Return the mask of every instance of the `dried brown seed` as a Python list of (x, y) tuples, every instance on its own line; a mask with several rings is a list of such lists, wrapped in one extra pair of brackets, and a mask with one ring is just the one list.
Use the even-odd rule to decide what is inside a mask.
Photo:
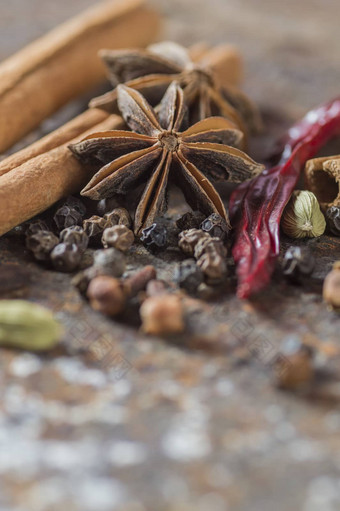
[(76, 209), (65, 204), (57, 210), (53, 218), (57, 228), (59, 232), (60, 231), (66, 228), (70, 227), (74, 225), (81, 225), (83, 219), (83, 215)]
[(114, 278), (106, 276), (99, 276), (91, 280), (87, 290), (87, 294), (92, 308), (108, 316), (115, 316), (123, 312), (126, 304), (126, 296), (123, 288), (121, 282)]
[(123, 225), (114, 225), (113, 227), (109, 227), (104, 230), (102, 237), (102, 243), (105, 248), (113, 247), (125, 253), (131, 247), (134, 242), (135, 237), (132, 231)]
[(80, 251), (85, 251), (88, 245), (89, 240), (88, 236), (83, 229), (83, 228), (77, 225), (78, 226), (72, 226), (61, 231), (60, 236), (60, 241), (63, 243), (74, 244), (78, 247)]
[(106, 227), (111, 227), (117, 225), (123, 225), (127, 227), (128, 228), (130, 228), (132, 224), (132, 220), (130, 215), (126, 209), (121, 207), (117, 208), (115, 208), (110, 211), (109, 211), (104, 214), (104, 218), (106, 221)]
[(180, 249), (186, 254), (190, 256), (194, 255), (195, 248), (197, 244), (201, 239), (205, 239), (210, 238), (210, 235), (200, 229), (191, 229), (183, 231), (179, 234), (179, 239), (178, 244)]
[(147, 298), (140, 307), (140, 314), (142, 321), (142, 328), (145, 333), (152, 335), (161, 335), (177, 334), (183, 332), (185, 328), (183, 309), (181, 298), (179, 296), (172, 294), (164, 295)]
[(323, 288), (323, 297), (325, 302), (332, 308), (340, 312), (340, 260), (333, 264), (333, 269), (329, 272), (324, 281)]
[(140, 291), (144, 290), (149, 281), (156, 279), (157, 274), (156, 273), (156, 269), (152, 265), (148, 265), (143, 268), (135, 273), (124, 281), (124, 285), (126, 292), (129, 296), (133, 296), (140, 292)]
[(307, 346), (293, 340), (289, 340), (281, 347), (280, 354), (274, 362), (274, 372), (276, 385), (280, 388), (288, 390), (294, 390), (299, 388), (308, 384), (313, 380), (315, 371), (314, 372), (313, 355), (312, 350)]
[(89, 244), (92, 245), (99, 246), (101, 241), (102, 234), (106, 226), (106, 221), (104, 218), (94, 215), (89, 218), (83, 221), (83, 228), (89, 239)]
[(219, 238), (213, 238), (209, 236), (205, 238), (201, 238), (195, 246), (194, 255), (196, 259), (199, 259), (203, 253), (216, 253), (220, 254), (220, 256), (225, 258), (227, 255), (227, 251), (224, 245)]
[(80, 263), (82, 252), (77, 245), (69, 243), (60, 243), (55, 246), (50, 255), (51, 261), (55, 269), (62, 272), (72, 272), (77, 269)]
[(205, 232), (209, 233), (210, 236), (220, 238), (224, 242), (226, 241), (228, 236), (229, 228), (226, 222), (219, 214), (213, 213), (203, 221), (200, 227)]
[(59, 242), (58, 238), (50, 231), (39, 231), (34, 234), (26, 238), (26, 245), (28, 249), (32, 251), (35, 258), (40, 261), (48, 261), (50, 257), (50, 254), (54, 248)]

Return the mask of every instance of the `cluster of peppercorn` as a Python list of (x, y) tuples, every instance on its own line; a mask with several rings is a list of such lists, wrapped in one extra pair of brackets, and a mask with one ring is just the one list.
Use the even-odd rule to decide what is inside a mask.
[(213, 214), (202, 221), (199, 216), (191, 213), (188, 213), (177, 222), (177, 227), (184, 229), (180, 232), (178, 243), (179, 247), (189, 258), (180, 263), (176, 269), (174, 278), (177, 283), (188, 292), (192, 294), (196, 293), (200, 285), (204, 282), (209, 285), (218, 285), (224, 282), (227, 275), (227, 265), (226, 261), (227, 255), (226, 243), (228, 234), (228, 227), (224, 219), (219, 214)]
[(96, 215), (86, 217), (86, 207), (80, 199), (70, 196), (55, 212), (51, 228), (42, 220), (33, 221), (26, 227), (26, 245), (37, 261), (52, 265), (57, 271), (68, 272), (79, 271), (72, 277), (72, 283), (89, 300), (91, 307), (111, 317), (115, 317), (124, 313), (130, 303), (137, 300), (140, 305), (140, 315), (143, 330), (147, 333), (160, 335), (182, 332), (184, 328), (185, 292), (195, 294), (202, 282), (213, 285), (223, 282), (227, 274), (226, 258), (227, 252), (225, 245), (229, 228), (223, 218), (216, 214), (206, 218), (198, 212), (184, 214), (177, 222), (176, 240), (172, 239), (163, 221), (157, 221), (142, 231), (140, 240), (147, 249), (154, 254), (166, 249), (171, 244), (176, 246), (178, 229), (181, 230), (178, 241), (179, 247), (190, 258), (178, 264), (175, 270), (173, 282), (167, 282), (157, 279), (155, 267), (146, 266), (131, 276), (123, 278), (126, 268), (126, 253), (136, 240), (131, 229), (132, 221), (128, 211), (121, 207), (113, 207), (109, 200), (100, 201), (97, 205)]

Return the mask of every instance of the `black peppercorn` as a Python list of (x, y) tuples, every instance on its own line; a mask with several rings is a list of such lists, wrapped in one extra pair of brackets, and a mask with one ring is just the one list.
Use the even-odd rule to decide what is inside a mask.
[(292, 246), (289, 247), (284, 256), (282, 263), (283, 274), (290, 280), (297, 283), (304, 277), (310, 276), (314, 270), (315, 264), (315, 260), (309, 248), (308, 247)]
[(61, 231), (60, 236), (60, 240), (62, 243), (75, 244), (81, 251), (85, 251), (88, 245), (89, 239), (82, 227), (78, 226), (72, 226)]
[(179, 286), (187, 291), (191, 294), (195, 294), (199, 286), (203, 281), (203, 273), (199, 267), (198, 267), (193, 259), (188, 259), (183, 261), (176, 266), (174, 272), (174, 280)]
[(176, 222), (176, 226), (182, 231), (192, 229), (198, 229), (200, 225), (204, 220), (204, 215), (199, 211), (196, 211), (192, 212), (188, 212), (181, 216)]
[(81, 258), (82, 252), (77, 245), (69, 243), (60, 243), (55, 246), (50, 255), (52, 264), (56, 270), (63, 272), (71, 272), (75, 270), (79, 266)]
[(83, 228), (89, 239), (89, 244), (95, 246), (100, 246), (101, 242), (101, 238), (104, 230), (106, 227), (106, 221), (104, 218), (94, 215), (89, 218), (84, 220), (83, 224)]
[(41, 230), (31, 235), (26, 238), (26, 245), (29, 250), (31, 250), (35, 258), (40, 261), (48, 261), (50, 257), (50, 254), (54, 248), (59, 242), (58, 238), (50, 231), (45, 231)]
[(154, 222), (151, 226), (142, 230), (142, 235), (140, 239), (141, 241), (147, 249), (153, 252), (156, 252), (163, 249), (167, 246), (167, 230), (164, 226)]
[(328, 229), (332, 234), (336, 236), (340, 236), (340, 207), (335, 206), (329, 207), (326, 212), (326, 220)]
[(81, 225), (83, 217), (79, 212), (79, 211), (74, 208), (67, 205), (63, 205), (63, 206), (59, 208), (56, 212), (54, 216), (54, 221), (57, 227), (58, 231), (61, 231), (66, 228), (76, 225)]
[(26, 228), (25, 233), (26, 237), (28, 237), (40, 231), (49, 231), (47, 224), (43, 221), (41, 219), (30, 222)]
[(120, 277), (124, 273), (126, 264), (124, 255), (118, 250), (114, 248), (107, 248), (109, 249), (97, 250), (94, 254), (94, 265), (93, 267), (99, 270), (99, 274), (104, 275), (108, 275), (114, 277)]
[(219, 238), (224, 242), (226, 241), (228, 234), (229, 229), (227, 224), (225, 220), (217, 213), (213, 213), (203, 221), (200, 227), (203, 231), (209, 233), (213, 237)]
[(178, 237), (178, 245), (181, 250), (186, 254), (190, 256), (194, 255), (195, 248), (197, 244), (201, 239), (205, 239), (209, 238), (210, 240), (210, 235), (200, 229), (190, 229), (181, 232)]
[(84, 218), (86, 214), (86, 207), (82, 200), (76, 197), (72, 196), (68, 196), (63, 205), (66, 205), (74, 209)]

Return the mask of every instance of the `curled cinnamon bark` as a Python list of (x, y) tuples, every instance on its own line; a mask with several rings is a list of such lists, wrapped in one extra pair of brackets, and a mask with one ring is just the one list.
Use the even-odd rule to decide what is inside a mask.
[(144, 46), (154, 40), (159, 28), (159, 16), (145, 6), (144, 0), (115, 0), (97, 4), (80, 15), (58, 27), (0, 64), (0, 152), (3, 152), (68, 101), (89, 90), (105, 78), (105, 70), (97, 56), (98, 51), (103, 47), (118, 48), (129, 46)]

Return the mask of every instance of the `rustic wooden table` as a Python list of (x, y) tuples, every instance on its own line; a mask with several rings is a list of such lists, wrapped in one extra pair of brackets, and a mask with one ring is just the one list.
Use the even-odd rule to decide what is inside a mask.
[[(0, 356), (0, 511), (32, 511), (198, 511), (335, 511), (340, 509), (340, 317), (327, 310), (321, 299), (322, 280), (335, 259), (340, 259), (340, 239), (324, 237), (309, 243), (317, 258), (317, 268), (309, 284), (299, 288), (285, 283), (278, 272), (270, 288), (250, 302), (241, 303), (234, 297), (234, 283), (188, 319), (188, 335), (169, 340), (145, 338), (138, 330), (138, 325), (110, 321), (93, 312), (70, 284), (70, 276), (42, 269), (31, 260), (16, 232), (0, 238), (0, 296), (22, 296), (51, 307), (66, 327), (64, 345), (47, 357), (1, 349)], [(339, 93), (340, 74), (339, 61), (340, 33), (338, 29), (339, 0), (273, 2), (269, 0), (209, 0), (153, 0), (166, 17), (165, 36), (187, 44), (203, 39), (213, 43), (229, 41), (240, 46), (246, 61), (245, 89), (260, 105), (265, 115), (267, 132), (253, 143), (253, 153), (259, 156), (277, 133), (315, 104)], [(57, 1), (17, 0), (0, 6), (0, 59), (5, 57), (72, 14), (93, 3), (89, 0)], [(280, 391), (272, 385), (272, 359), (280, 354), (282, 343), (301, 341), (316, 347), (316, 379), (308, 389), (299, 394)], [(129, 270), (154, 261), (161, 277), (171, 276), (176, 252), (153, 258), (138, 248), (129, 257)], [(77, 110), (80, 104), (69, 107), (27, 140), (53, 128)], [(12, 271), (27, 284), (20, 291), (10, 292), (4, 275)]]

